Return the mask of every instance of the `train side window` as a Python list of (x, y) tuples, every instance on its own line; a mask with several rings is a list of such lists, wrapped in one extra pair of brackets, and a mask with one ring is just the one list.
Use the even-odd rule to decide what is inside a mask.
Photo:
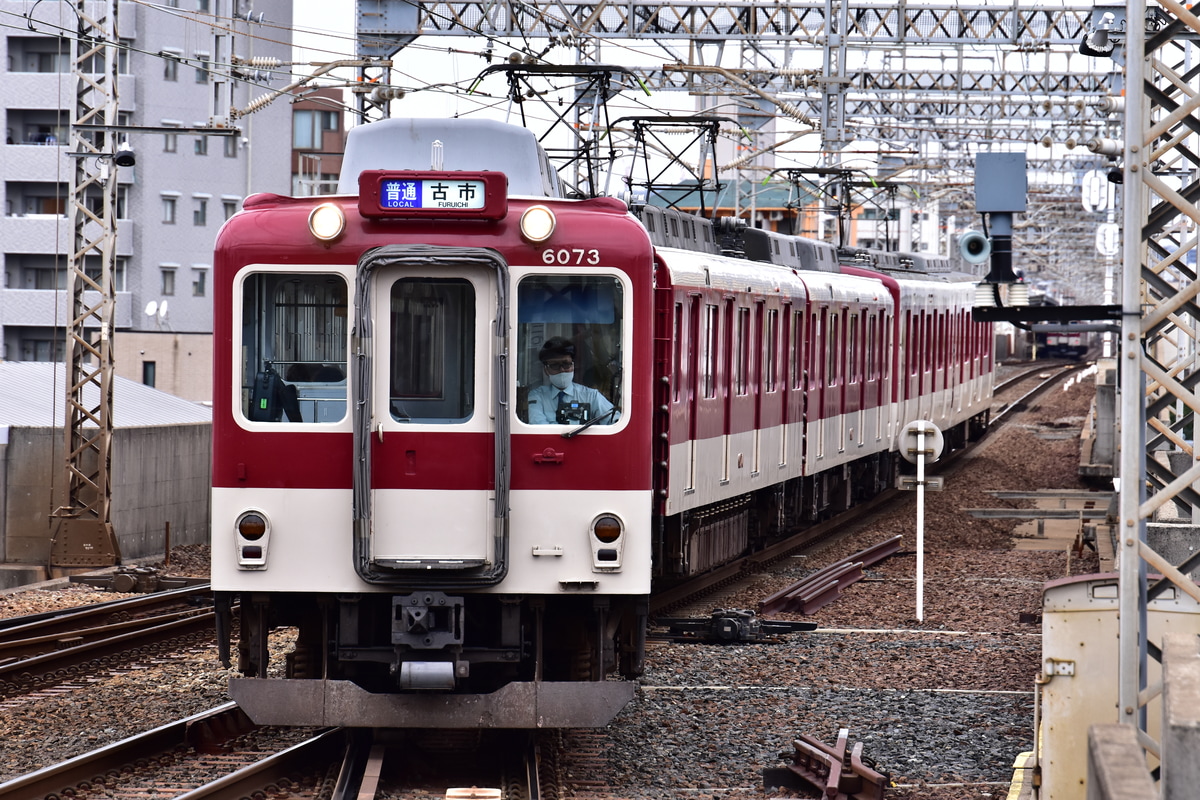
[(681, 395), (681, 390), (684, 379), (683, 346), (684, 327), (683, 322), (683, 305), (680, 301), (674, 304), (673, 330), (673, 361), (672, 384), (673, 402), (679, 402)]
[(706, 304), (705, 309), (704, 327), (701, 358), (702, 366), (703, 398), (712, 398), (716, 396), (716, 376), (718, 353), (718, 306), (714, 304)]
[(861, 369), (859, 339), (859, 315), (850, 313), (846, 328), (847, 348), (846, 382), (852, 384), (861, 382)]
[(735, 393), (744, 396), (747, 392), (751, 342), (750, 327), (750, 312), (748, 308), (738, 307), (736, 313), (736, 333), (734, 373)]
[(429, 423), (462, 423), (473, 416), (475, 389), (475, 288), (464, 278), (401, 278), (392, 285), (390, 305), (390, 333), (391, 353), (389, 366), (390, 410), (393, 419), (402, 422)]
[[(600, 275), (536, 275), (523, 278), (517, 286), (517, 419), (532, 424), (577, 424), (600, 417), (597, 425), (612, 425), (621, 419), (623, 378), (628, 367), (622, 333), (625, 316), (625, 293), (619, 278)], [(542, 349), (549, 343), (547, 364), (543, 364)]]
[(766, 327), (763, 344), (764, 384), (766, 393), (774, 393), (777, 389), (777, 359), (779, 344), (779, 332), (778, 310), (774, 309), (767, 310)]
[(243, 284), (241, 347), (241, 411), (248, 420), (259, 422), (338, 422), (346, 414), (347, 288), (342, 275), (315, 273), (257, 273), (247, 276)]

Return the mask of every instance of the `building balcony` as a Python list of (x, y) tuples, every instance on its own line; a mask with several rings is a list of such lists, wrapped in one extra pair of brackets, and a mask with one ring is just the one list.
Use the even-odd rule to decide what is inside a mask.
[(43, 182), (59, 177), (64, 183), (69, 182), (74, 166), (71, 158), (66, 155), (67, 148), (59, 145), (24, 143), (20, 144), (5, 144), (0, 151), (0, 163), (3, 167), (3, 174), (6, 181)]
[[(0, 289), (0, 317), (6, 326), (56, 327), (64, 325), (69, 319), (69, 297), (66, 290), (42, 290)], [(113, 324), (116, 329), (133, 327), (132, 292), (117, 292)], [(97, 292), (88, 291), (84, 293), (85, 303), (99, 302)]]
[[(51, 214), (41, 214), (8, 216), (4, 218), (4, 240), (2, 246), (5, 253), (24, 254), (44, 254), (55, 253), (68, 254), (72, 247), (72, 231), (68, 217)], [(134, 222), (130, 220), (117, 220), (117, 231), (116, 256), (132, 256), (134, 247)]]

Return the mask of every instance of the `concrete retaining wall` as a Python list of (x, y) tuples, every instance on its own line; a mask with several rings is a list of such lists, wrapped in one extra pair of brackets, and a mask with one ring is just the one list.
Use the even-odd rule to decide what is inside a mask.
[[(156, 556), (164, 553), (164, 531), (169, 522), (172, 545), (206, 543), (210, 531), (211, 423), (120, 429), (114, 432), (111, 472), (112, 494), (111, 516), (124, 560)], [(44, 565), (48, 561), (54, 511), (65, 503), (66, 482), (63, 433), (61, 429), (10, 427), (7, 444), (0, 443), (0, 559), (8, 563)]]

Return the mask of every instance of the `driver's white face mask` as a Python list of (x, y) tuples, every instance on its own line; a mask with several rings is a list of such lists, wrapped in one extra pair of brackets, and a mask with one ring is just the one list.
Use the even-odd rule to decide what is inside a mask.
[(560, 390), (564, 390), (573, 382), (573, 371), (561, 372), (548, 375), (551, 384), (556, 388)]

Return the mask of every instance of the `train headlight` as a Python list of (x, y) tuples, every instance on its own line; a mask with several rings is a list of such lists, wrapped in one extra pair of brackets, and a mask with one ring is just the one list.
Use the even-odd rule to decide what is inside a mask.
[(266, 514), (252, 509), (239, 515), (235, 524), (235, 539), (238, 567), (245, 569), (265, 569), (271, 530)]
[(593, 560), (593, 572), (613, 572), (621, 570), (624, 540), (624, 526), (620, 518), (613, 514), (601, 514), (594, 519), (591, 525), (590, 537)]
[(340, 207), (331, 203), (323, 203), (314, 208), (310, 214), (308, 220), (309, 230), (314, 237), (323, 241), (333, 241), (343, 233), (346, 223), (345, 217)]
[(556, 217), (550, 208), (540, 205), (534, 205), (525, 210), (520, 219), (520, 228), (523, 237), (530, 242), (539, 243), (548, 239), (554, 232), (556, 225)]

